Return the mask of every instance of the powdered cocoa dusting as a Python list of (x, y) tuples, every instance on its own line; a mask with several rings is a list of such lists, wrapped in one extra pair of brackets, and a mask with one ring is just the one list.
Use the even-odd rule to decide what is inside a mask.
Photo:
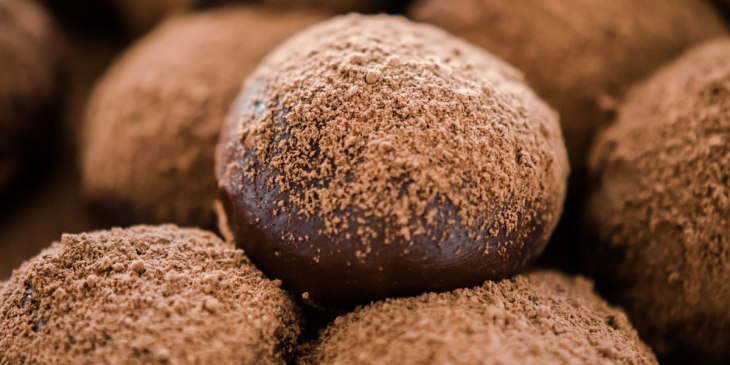
[(618, 120), (600, 137), (592, 153), (590, 167), (594, 175), (595, 189), (590, 205), (591, 229), (595, 240), (586, 243), (599, 280), (628, 310), (645, 339), (661, 354), (675, 358), (686, 354), (689, 364), (705, 361), (730, 361), (730, 313), (727, 308), (730, 301), (730, 39), (724, 38), (695, 48), (633, 90), (620, 110)]
[[(317, 214), (326, 224), (321, 233), (337, 240), (351, 237), (339, 237), (352, 225), (361, 225), (357, 233), (362, 244), (359, 259), (370, 254), (369, 241), (384, 233), (386, 245), (399, 237), (409, 240), (416, 235), (433, 236), (434, 245), (451, 239), (447, 233), (436, 238), (432, 230), (437, 221), (460, 225), (493, 236), (499, 232), (514, 233), (518, 219), (544, 226), (549, 233), (560, 216), (568, 167), (557, 115), (524, 86), (519, 72), (495, 58), (432, 27), (413, 24), (397, 17), (349, 15), (325, 22), (294, 37), (272, 54), (248, 80), (248, 86), (262, 82), (264, 92), (258, 96), (260, 110), (238, 116), (238, 128), (243, 146), (255, 150), (256, 156), (244, 166), (228, 165), (228, 174), (245, 174), (244, 183), (252, 183), (263, 165), (277, 172), (267, 182), (270, 187), (279, 187), (284, 197), (272, 210), (309, 218)], [(382, 233), (368, 228), (363, 223), (373, 217), (387, 221)], [(434, 208), (432, 203), (454, 205), (456, 210)], [(518, 239), (508, 244), (521, 246), (525, 243)], [(309, 239), (291, 236), (293, 242)], [(364, 214), (349, 214), (352, 208)], [(520, 239), (531, 233), (518, 232)], [(479, 241), (476, 233), (469, 237)]]
[(217, 192), (214, 171), (214, 151), (221, 125), (245, 78), (271, 49), (300, 29), (320, 21), (324, 16), (308, 13), (274, 12), (252, 7), (236, 7), (176, 18), (166, 22), (128, 51), (110, 70), (94, 91), (87, 113), (82, 152), (82, 163), (85, 192), (88, 198), (113, 216), (116, 223), (172, 223), (205, 227), (214, 227), (213, 203)]
[(552, 272), (539, 272), (498, 282), (486, 282), (480, 287), (439, 294), (432, 293), (410, 298), (390, 299), (370, 305), (338, 318), (321, 334), (318, 342), (310, 343), (299, 350), (303, 353), (297, 362), (301, 365), (354, 364), (450, 364), (454, 365), (495, 364), (658, 364), (648, 347), (642, 343), (623, 312), (609, 306), (592, 292), (592, 283), (580, 277), (571, 278)]
[(708, 2), (691, 0), (591, 0), (420, 0), (415, 3), (409, 13), (416, 20), (434, 24), (492, 52), (523, 71), (529, 83), (541, 97), (560, 112), (563, 130), (575, 178), (571, 180), (571, 190), (584, 186), (584, 163), (594, 132), (611, 119), (618, 103), (632, 84), (648, 75), (660, 66), (676, 57), (688, 46), (727, 33), (726, 26)]
[(279, 282), (266, 280), (249, 262), (242, 252), (222, 242), (211, 233), (172, 226), (140, 227), (76, 235), (64, 235), (61, 241), (21, 267), (0, 291), (0, 363), (7, 364), (151, 364), (283, 364), (293, 351), (299, 331), (300, 312), (287, 294), (279, 288)]

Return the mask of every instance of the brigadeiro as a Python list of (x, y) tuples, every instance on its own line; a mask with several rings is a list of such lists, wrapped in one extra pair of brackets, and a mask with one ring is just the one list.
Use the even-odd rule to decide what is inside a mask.
[(6, 363), (50, 364), (55, 363), (82, 364), (282, 364), (288, 361), (295, 347), (299, 331), (300, 312), (288, 294), (279, 288), (279, 282), (266, 279), (249, 262), (242, 252), (224, 243), (213, 234), (193, 229), (180, 229), (174, 226), (140, 227), (76, 235), (64, 235), (61, 241), (23, 265), (0, 290), (0, 350)]
[(59, 73), (59, 53), (57, 36), (53, 22), (43, 8), (33, 0), (0, 0), (0, 192), (4, 189), (23, 168), (24, 161), (45, 140), (54, 120), (53, 112), (57, 106)]
[(584, 186), (585, 158), (595, 131), (612, 118), (618, 102), (633, 83), (647, 76), (658, 67), (676, 57), (687, 47), (727, 32), (726, 27), (709, 2), (690, 0), (557, 0), (420, 0), (413, 5), (409, 12), (413, 19), (434, 24), (492, 52), (523, 71), (527, 80), (537, 93), (560, 112), (562, 126), (575, 178), (571, 180), (571, 190)]
[(614, 364), (639, 365), (658, 364), (650, 349), (642, 342), (622, 311), (609, 306), (592, 292), (592, 283), (580, 277), (569, 277), (552, 272), (538, 272), (497, 282), (486, 282), (481, 286), (438, 294), (431, 293), (409, 298), (391, 299), (375, 303), (338, 318), (322, 332), (319, 339), (300, 348), (299, 365), (361, 364), (440, 364), (463, 365), (488, 364), (516, 365), (529, 364)]
[(250, 77), (224, 128), (217, 156), (217, 176), (230, 227), (240, 245), (263, 270), (312, 303), (329, 308), (345, 308), (379, 299), (455, 289), (513, 275), (538, 257), (546, 243), (561, 213), (569, 168), (557, 115), (523, 83), (521, 73), (494, 57), (431, 26), (414, 24), (400, 17), (348, 15), (324, 22), (295, 36), (272, 53)]
[(612, 297), (627, 308), (642, 336), (659, 354), (688, 363), (707, 361), (730, 361), (730, 310), (730, 138), (730, 39), (724, 37), (693, 49), (632, 90), (620, 109), (617, 121), (598, 139), (591, 156), (590, 167), (595, 185), (590, 204), (590, 227), (593, 238), (585, 243), (596, 279)]
[(297, 31), (321, 20), (322, 16), (308, 13), (274, 12), (252, 7), (238, 7), (179, 17), (168, 21), (134, 46), (113, 65), (94, 90), (87, 111), (81, 151), (83, 183), (86, 198), (118, 224), (169, 222), (187, 226), (211, 227), (215, 224), (213, 205), (217, 192), (214, 171), (214, 151), (222, 123), (245, 78), (269, 51)]

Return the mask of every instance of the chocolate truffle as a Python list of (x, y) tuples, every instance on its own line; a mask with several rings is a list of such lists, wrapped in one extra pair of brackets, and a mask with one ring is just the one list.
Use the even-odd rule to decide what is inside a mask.
[(647, 76), (658, 67), (678, 56), (688, 46), (727, 33), (724, 24), (709, 2), (692, 0), (515, 0), (511, 1), (489, 0), (420, 0), (414, 4), (409, 12), (413, 19), (434, 24), (492, 52), (523, 71), (528, 82), (540, 96), (559, 111), (571, 165), (575, 172), (571, 181), (571, 190), (585, 185), (585, 159), (595, 130), (612, 118), (617, 103), (633, 83)]
[(632, 90), (620, 109), (617, 121), (599, 137), (591, 155), (590, 167), (595, 187), (590, 203), (590, 226), (592, 237), (586, 244), (598, 283), (616, 300), (627, 308), (643, 338), (661, 355), (677, 358), (685, 356), (689, 364), (704, 361), (730, 361), (730, 311), (730, 154), (730, 38), (723, 38), (693, 49)]
[(265, 3), (279, 6), (320, 9), (320, 10), (338, 13), (360, 12), (361, 13), (376, 13), (386, 11), (398, 11), (408, 0), (261, 0)]
[(169, 16), (190, 11), (197, 7), (200, 3), (211, 2), (215, 2), (215, 0), (158, 0), (154, 1), (142, 0), (110, 0), (118, 11), (121, 19), (128, 31), (133, 34), (142, 34), (155, 26), (160, 21)]
[(429, 293), (416, 297), (387, 300), (375, 303), (338, 318), (322, 333), (318, 341), (303, 346), (298, 365), (359, 364), (446, 364), (459, 365), (492, 364), (514, 365), (521, 364), (658, 364), (650, 349), (642, 342), (622, 311), (609, 306), (592, 292), (592, 283), (580, 277), (569, 277), (552, 272), (539, 272), (497, 282), (486, 282), (478, 287), (439, 294)]
[(346, 13), (353, 12), (372, 13), (399, 10), (407, 0), (159, 0), (155, 1), (143, 0), (112, 0), (117, 8), (126, 27), (133, 34), (141, 34), (151, 28), (162, 19), (169, 16), (186, 12), (199, 8), (228, 3), (258, 3), (269, 6), (273, 6), (279, 9), (299, 9), (323, 11), (333, 13)]
[(22, 266), (0, 292), (0, 351), (7, 363), (47, 364), (52, 363), (87, 364), (283, 364), (293, 352), (299, 332), (299, 311), (290, 297), (279, 286), (279, 282), (266, 279), (249, 262), (242, 252), (224, 243), (211, 233), (172, 226), (140, 227), (76, 235), (64, 235), (62, 241)]
[(223, 9), (171, 19), (142, 40), (120, 58), (99, 83), (92, 94), (83, 133), (82, 170), (85, 193), (90, 201), (111, 215), (117, 224), (169, 222), (187, 226), (214, 227), (213, 203), (216, 198), (216, 182), (214, 172), (214, 150), (223, 121), (245, 78), (270, 50), (297, 31), (322, 19), (320, 15), (304, 13), (274, 13), (251, 7)]
[(34, 0), (0, 0), (0, 190), (4, 189), (21, 170), (25, 159), (39, 143), (43, 141), (52, 126), (53, 119), (52, 112), (56, 108), (59, 70), (58, 64), (59, 60), (55, 28), (49, 16)]
[(287, 287), (326, 308), (344, 308), (384, 298), (419, 294), (428, 291), (445, 291), (515, 274), (541, 253), (561, 213), (569, 167), (557, 115), (524, 84), (518, 71), (488, 54), (432, 26), (411, 23), (401, 17), (378, 16), (370, 17), (352, 14), (327, 21), (297, 35), (273, 52), (249, 79), (223, 131), (217, 157), (217, 172), (222, 198), (235, 239), (265, 272), (284, 281)]

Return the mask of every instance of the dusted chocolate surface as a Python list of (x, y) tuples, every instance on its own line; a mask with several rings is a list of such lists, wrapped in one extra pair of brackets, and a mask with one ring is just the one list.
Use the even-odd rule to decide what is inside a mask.
[(725, 34), (727, 30), (720, 17), (708, 2), (691, 0), (559, 0), (418, 0), (408, 13), (416, 20), (434, 24), (494, 53), (524, 72), (528, 82), (542, 98), (558, 110), (575, 178), (571, 179), (571, 190), (583, 187), (585, 158), (595, 131), (611, 119), (619, 102), (633, 83), (647, 76), (658, 67), (680, 55), (683, 50), (696, 43)]
[(224, 243), (211, 233), (172, 226), (150, 227), (141, 226), (79, 235), (64, 235), (61, 241), (23, 265), (0, 290), (0, 351), (3, 363), (14, 364), (232, 364), (282, 364), (293, 353), (299, 331), (300, 311), (288, 295), (278, 287), (280, 282), (267, 280), (249, 262), (242, 252)]
[(214, 227), (213, 203), (216, 198), (216, 184), (214, 172), (214, 151), (222, 123), (245, 78), (268, 52), (295, 32), (320, 20), (322, 16), (309, 13), (275, 13), (252, 7), (222, 9), (173, 19), (162, 25), (128, 51), (107, 73), (93, 92), (87, 113), (81, 153), (84, 190), (89, 200), (113, 218), (117, 224), (146, 223), (174, 223), (187, 226)]
[(590, 204), (591, 240), (585, 243), (598, 281), (614, 299), (625, 305), (642, 335), (658, 354), (687, 363), (700, 363), (704, 361), (730, 361), (730, 313), (727, 308), (730, 300), (730, 40), (724, 37), (693, 49), (632, 90), (619, 112), (618, 120), (599, 138), (590, 158), (595, 187)]
[(497, 282), (487, 282), (478, 287), (439, 294), (432, 293), (410, 298), (390, 299), (357, 309), (353, 312), (338, 318), (322, 333), (319, 340), (300, 347), (299, 365), (368, 364), (441, 364), (464, 365), (489, 364), (515, 365), (588, 364), (658, 364), (648, 347), (642, 343), (623, 312), (609, 306), (592, 292), (592, 283), (580, 277), (569, 277), (552, 272), (538, 272)]
[(329, 20), (297, 35), (272, 53), (249, 79), (224, 129), (218, 151), (217, 172), (224, 204), (237, 242), (267, 274), (282, 279), (288, 288), (325, 307), (348, 307), (379, 299), (468, 286), (514, 274), (540, 254), (561, 213), (568, 170), (567, 159), (556, 114), (530, 91), (517, 71), (493, 57), (431, 26), (417, 25), (398, 17), (350, 15)]
[(2, 191), (23, 168), (22, 164), (27, 157), (45, 138), (52, 126), (57, 99), (59, 68), (58, 41), (54, 26), (46, 11), (33, 0), (0, 0), (0, 191)]

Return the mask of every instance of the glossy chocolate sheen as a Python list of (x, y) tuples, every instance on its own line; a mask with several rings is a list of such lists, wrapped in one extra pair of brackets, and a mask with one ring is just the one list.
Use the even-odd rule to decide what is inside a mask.
[[(437, 292), (478, 285), (487, 280), (498, 280), (516, 273), (539, 256), (547, 242), (544, 226), (538, 223), (541, 213), (527, 221), (520, 215), (518, 227), (505, 235), (505, 227), (499, 227), (499, 234), (491, 238), (486, 230), (480, 231), (457, 223), (449, 225), (444, 219), (437, 218), (434, 233), (438, 238), (450, 233), (450, 239), (444, 239), (440, 245), (429, 236), (415, 235), (408, 242), (402, 235), (389, 245), (384, 242), (385, 221), (351, 208), (338, 212), (343, 219), (349, 213), (349, 229), (342, 231), (335, 237), (319, 234), (324, 227), (323, 219), (316, 214), (309, 220), (295, 212), (273, 213), (279, 201), (288, 200), (287, 195), (281, 193), (278, 186), (269, 186), (266, 181), (279, 173), (256, 161), (253, 149), (244, 148), (240, 140), (239, 122), (235, 116), (247, 111), (261, 114), (265, 110), (258, 102), (264, 83), (260, 81), (252, 84), (239, 98), (223, 131), (217, 153), (217, 173), (221, 197), (228, 217), (228, 221), (237, 243), (258, 267), (271, 277), (281, 279), (286, 288), (325, 308), (344, 309), (386, 298), (410, 296), (432, 291)], [(357, 222), (356, 217), (365, 218), (365, 225), (379, 233), (371, 244), (372, 251), (360, 260), (355, 253), (363, 247), (356, 233), (361, 224)], [(254, 167), (258, 173), (253, 182), (243, 177), (240, 166), (245, 166), (254, 161)], [(456, 208), (453, 204), (440, 204), (432, 202), (429, 206), (445, 213), (451, 211), (455, 216)], [(291, 241), (290, 236), (310, 238), (306, 241)], [(479, 241), (469, 238), (470, 231), (482, 237)], [(279, 120), (288, 111), (279, 110)], [(485, 243), (490, 249), (484, 254)], [(529, 206), (520, 211), (530, 212)], [(408, 183), (404, 182), (402, 188), (407, 189)], [(412, 216), (412, 220), (424, 218)]]

